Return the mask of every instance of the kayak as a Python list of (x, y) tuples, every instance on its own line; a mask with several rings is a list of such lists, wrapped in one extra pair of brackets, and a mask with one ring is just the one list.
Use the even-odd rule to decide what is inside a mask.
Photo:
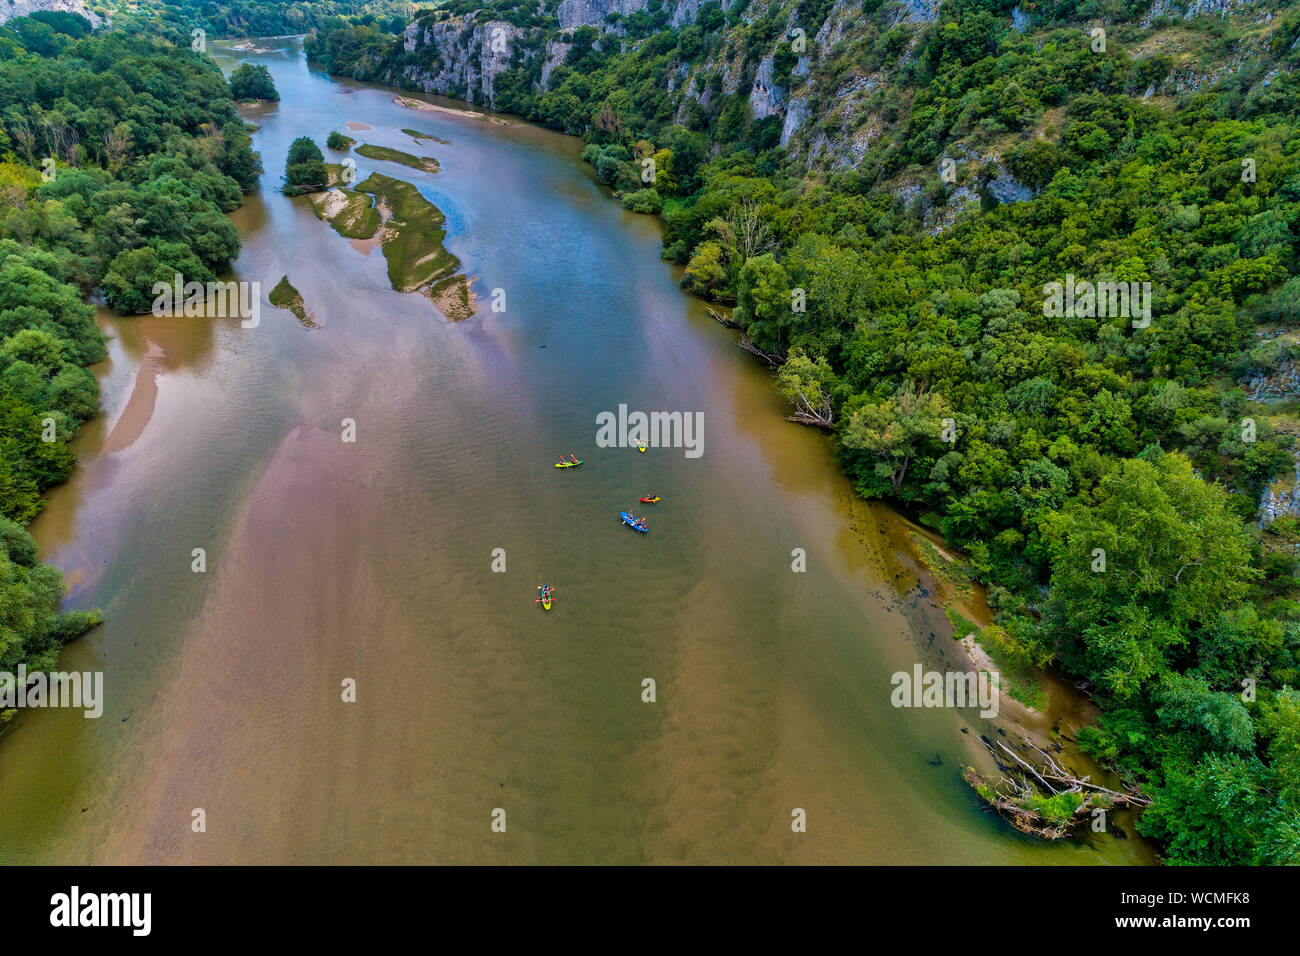
[(571, 461), (564, 461), (555, 463), (555, 468), (572, 468), (581, 466), (585, 461), (576, 459)]
[(536, 600), (535, 598), (535, 603), (541, 603), (544, 609), (547, 610), (551, 609), (552, 598), (555, 588), (551, 586), (542, 586), (537, 589), (542, 593)]
[(646, 444), (642, 442), (638, 444), (638, 449), (640, 453), (645, 453), (647, 449)]
[(621, 512), (621, 518), (623, 522), (631, 527), (635, 530), (642, 533), (648, 533), (648, 528), (645, 524), (644, 518), (637, 518), (629, 513), (625, 512)]
[(644, 497), (640, 498), (640, 502), (645, 503), (656, 503), (661, 500), (659, 496), (655, 496), (651, 497)]

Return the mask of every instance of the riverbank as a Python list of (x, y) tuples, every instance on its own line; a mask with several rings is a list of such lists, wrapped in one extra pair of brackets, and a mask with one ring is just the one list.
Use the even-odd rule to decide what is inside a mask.
[(421, 111), (481, 120), (505, 126), (511, 125), (511, 121), (502, 116), (470, 109), (454, 109), (411, 97), (401, 95), (393, 96), (393, 102), (400, 106)]

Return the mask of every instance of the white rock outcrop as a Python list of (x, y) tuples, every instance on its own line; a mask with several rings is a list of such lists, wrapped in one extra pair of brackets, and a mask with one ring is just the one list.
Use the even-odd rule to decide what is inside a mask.
[(89, 21), (93, 27), (99, 27), (103, 22), (102, 18), (87, 9), (81, 0), (0, 0), (0, 23), (4, 23), (12, 19), (30, 15), (37, 12), (66, 12), (80, 15)]

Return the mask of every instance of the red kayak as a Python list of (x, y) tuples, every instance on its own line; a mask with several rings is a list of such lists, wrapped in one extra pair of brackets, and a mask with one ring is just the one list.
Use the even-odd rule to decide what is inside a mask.
[(661, 500), (659, 496), (654, 496), (652, 497), (643, 497), (638, 500), (643, 503), (656, 503)]

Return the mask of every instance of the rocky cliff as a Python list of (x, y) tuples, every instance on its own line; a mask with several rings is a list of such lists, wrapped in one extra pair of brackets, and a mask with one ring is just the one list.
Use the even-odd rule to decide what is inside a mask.
[(403, 49), (410, 59), (395, 79), (406, 87), (494, 106), (497, 98), (496, 79), (508, 70), (523, 31), (508, 22), (489, 20), (479, 23), (472, 14), (469, 18), (434, 22), (424, 19), (413, 22), (405, 30), (402, 39)]
[[(557, 87), (589, 50), (633, 54), (646, 50), (638, 85), (663, 90), (673, 124), (714, 129), (718, 123), (772, 124), (771, 139), (811, 172), (856, 171), (882, 140), (897, 131), (911, 109), (907, 72), (933, 37), (930, 26), (946, 16), (943, 0), (721, 0), (716, 5), (704, 0), (537, 0), (535, 7), (522, 1), (514, 12), (475, 13), (453, 18), (445, 10), (424, 14), (404, 31), (401, 58), (385, 79), (396, 84), (509, 110), (530, 98), (535, 106)], [(1246, 29), (1229, 56), (1208, 46), (1211, 31), (1183, 27), (1192, 18), (1235, 18), (1238, 23), (1266, 25), (1277, 13), (1273, 0), (1154, 0), (1140, 17), (1107, 27), (1134, 57), (1158, 63), (1147, 96), (1175, 97), (1227, 76), (1251, 61), (1270, 40), (1265, 32)], [(986, 135), (978, 150), (955, 142), (949, 154), (963, 165), (963, 177), (949, 193), (946, 208), (933, 208), (919, 185), (933, 170), (915, 170), (901, 174), (892, 189), (906, 202), (918, 201), (928, 227), (940, 230), (977, 202), (1018, 203), (1034, 195), (1003, 163), (1004, 144)], [(1027, 4), (1012, 9), (1005, 23), (1023, 34), (1038, 29), (1039, 7)], [(545, 122), (566, 127), (564, 103), (539, 110)], [(1087, 42), (1086, 23), (1075, 24), (1081, 44)], [(506, 74), (512, 94), (502, 101), (501, 92)], [(1034, 120), (1045, 128), (1053, 119), (1044, 115)], [(704, 38), (690, 43), (689, 29)], [(944, 29), (960, 26), (949, 18)]]
[[(405, 57), (386, 79), (404, 87), (466, 99), (481, 105), (497, 107), (500, 76), (513, 69), (528, 70), (532, 89), (539, 94), (550, 89), (555, 69), (566, 62), (576, 30), (590, 27), (605, 37), (596, 44), (601, 49), (630, 49), (639, 41), (629, 40), (625, 20), (636, 15), (656, 16), (667, 30), (695, 25), (707, 0), (665, 0), (652, 6), (651, 0), (559, 0), (548, 26), (519, 27), (500, 20), (480, 20), (476, 12), (463, 17), (423, 16), (409, 25), (401, 38)], [(832, 0), (819, 24), (799, 25), (799, 4), (791, 0), (719, 0), (717, 5), (724, 14), (741, 3), (740, 23), (771, 22), (777, 26), (761, 55), (732, 41), (694, 60), (679, 64), (664, 83), (675, 99), (679, 123), (691, 101), (708, 113), (719, 95), (743, 97), (754, 121), (772, 118), (779, 125), (781, 144), (805, 159), (835, 168), (852, 167), (862, 156), (864, 140), (799, 136), (812, 114), (808, 92), (813, 64), (850, 40), (862, 13), (862, 0)], [(936, 20), (941, 0), (908, 0), (890, 5), (892, 21), (911, 30)], [(851, 118), (864, 111), (860, 99), (875, 87), (859, 78), (836, 91), (836, 111)], [(781, 75), (775, 56), (781, 43), (799, 50), (794, 69)], [(543, 0), (537, 12), (548, 11), (549, 5)]]
[(81, 0), (0, 0), (0, 23), (39, 12), (66, 12), (80, 15), (85, 18), (94, 26), (98, 27), (103, 22), (102, 18), (87, 9)]

